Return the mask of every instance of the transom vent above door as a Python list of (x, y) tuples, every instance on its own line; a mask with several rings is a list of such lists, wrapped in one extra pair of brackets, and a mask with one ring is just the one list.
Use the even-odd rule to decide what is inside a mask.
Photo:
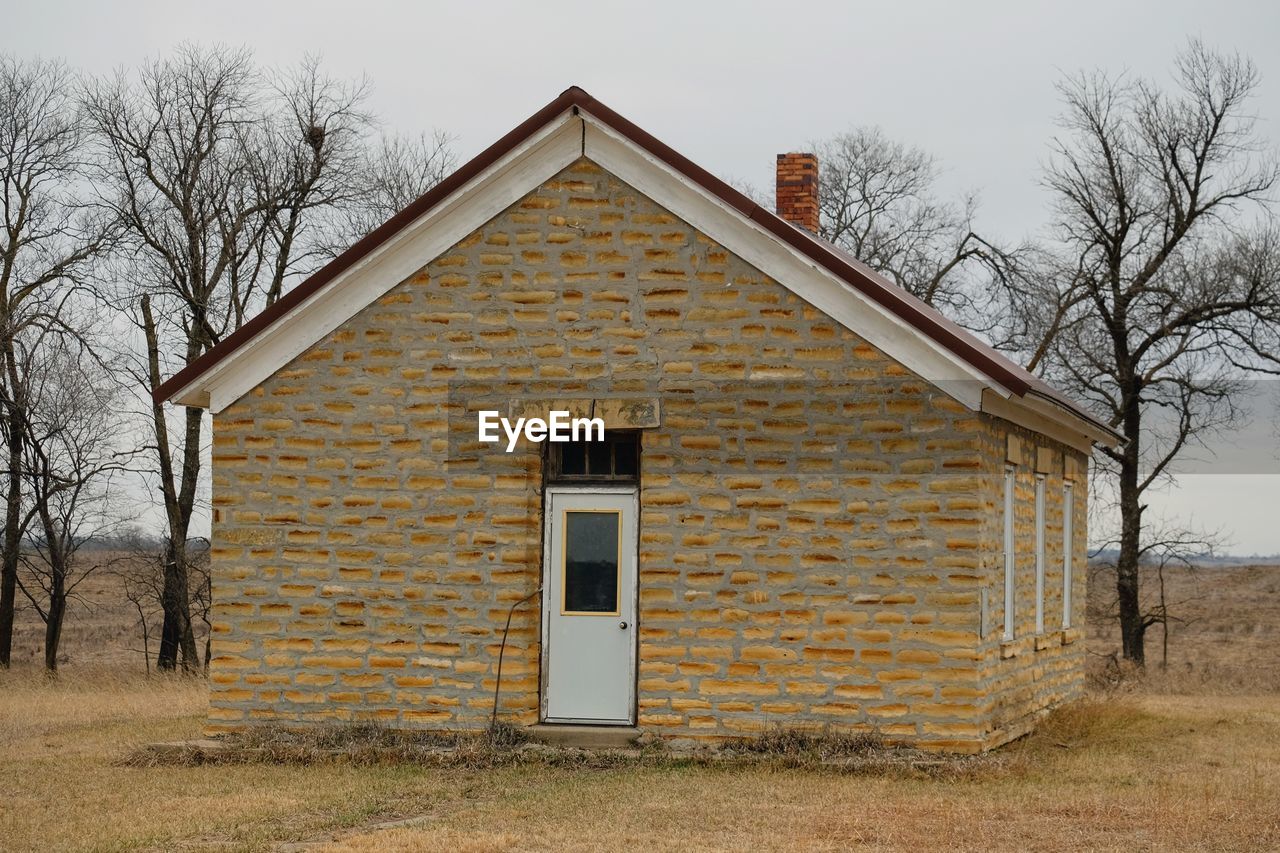
[(578, 441), (547, 443), (547, 474), (549, 482), (570, 483), (636, 483), (639, 478), (640, 431), (610, 431), (606, 429), (603, 441)]

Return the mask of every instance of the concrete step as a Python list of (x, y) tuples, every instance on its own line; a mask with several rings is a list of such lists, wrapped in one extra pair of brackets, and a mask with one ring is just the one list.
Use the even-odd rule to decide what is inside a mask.
[(639, 728), (631, 726), (602, 726), (571, 724), (553, 724), (545, 723), (529, 726), (528, 731), (536, 741), (552, 746), (591, 749), (625, 749), (631, 747), (641, 733)]

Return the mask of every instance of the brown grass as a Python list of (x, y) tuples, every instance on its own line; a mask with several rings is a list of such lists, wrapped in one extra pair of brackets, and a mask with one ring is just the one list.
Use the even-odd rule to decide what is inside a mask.
[(844, 758), (856, 758), (884, 750), (885, 746), (881, 737), (874, 733), (847, 733), (827, 727), (813, 728), (783, 726), (779, 724), (771, 726), (755, 737), (744, 740), (735, 746), (740, 752), (771, 757), (794, 757), (801, 760), (815, 759), (819, 761)]
[[(843, 772), (825, 765), (826, 758), (874, 747), (869, 743), (835, 745), (820, 733), (775, 732), (767, 736), (760, 753), (785, 759), (726, 764), (647, 753), (636, 760), (591, 762), (517, 761), (482, 768), (349, 759), (281, 763), (262, 761), (182, 766), (139, 766), (126, 760), (144, 743), (198, 737), (205, 703), (203, 682), (142, 677), (103, 663), (91, 664), (77, 651), (56, 681), (27, 666), (0, 675), (0, 848), (7, 850), (261, 850), (309, 848), (339, 850), (728, 850), (946, 849), (965, 850), (1273, 850), (1280, 835), (1280, 689), (1266, 677), (1280, 633), (1273, 600), (1257, 601), (1275, 576), (1242, 570), (1207, 588), (1204, 619), (1174, 635), (1179, 662), (1191, 661), (1192, 683), (1162, 676), (1058, 710), (1030, 737), (975, 761), (944, 762), (941, 772), (898, 763), (879, 772)], [(1219, 593), (1228, 604), (1215, 612), (1211, 602)], [(366, 741), (376, 747), (385, 735), (371, 732)], [(1096, 630), (1092, 639), (1096, 652), (1106, 633)], [(1247, 690), (1232, 688), (1248, 673)]]
[[(86, 561), (103, 566), (77, 585), (74, 596), (68, 601), (68, 612), (59, 649), (60, 667), (93, 669), (143, 669), (143, 642), (136, 609), (128, 600), (118, 572), (126, 569), (128, 561), (139, 559), (120, 551), (84, 551)], [(36, 611), (23, 596), (18, 595), (13, 660), (19, 665), (39, 666), (42, 662), (44, 627)], [(152, 617), (151, 657), (155, 656), (160, 617), (155, 613)], [(203, 623), (197, 619), (194, 627), (198, 649), (203, 650), (206, 633)]]
[(461, 770), (485, 770), (536, 765), (580, 770), (749, 766), (767, 769), (803, 769), (836, 773), (932, 775), (956, 778), (984, 773), (1001, 763), (1001, 755), (948, 755), (885, 743), (877, 733), (846, 733), (829, 727), (772, 725), (759, 734), (718, 745), (706, 744), (690, 749), (674, 750), (657, 740), (640, 747), (600, 751), (550, 747), (534, 742), (525, 728), (499, 722), (495, 727), (475, 732), (402, 731), (367, 723), (313, 727), (259, 727), (217, 739), (146, 745), (129, 752), (123, 763), (132, 767), (184, 767), (257, 763), (308, 766), (340, 764), (364, 767), (404, 765)]
[[(1166, 596), (1171, 614), (1167, 667), (1163, 657), (1161, 625), (1154, 626), (1147, 631), (1146, 648), (1148, 664), (1146, 673), (1122, 672), (1127, 687), (1138, 686), (1143, 693), (1260, 695), (1280, 693), (1280, 591), (1280, 566), (1274, 565), (1200, 568), (1172, 567), (1166, 570)], [(1114, 684), (1117, 674), (1112, 656), (1119, 647), (1118, 625), (1113, 616), (1115, 596), (1114, 573), (1103, 570), (1091, 573), (1088, 604), (1091, 669), (1096, 684)], [(1144, 573), (1146, 596), (1154, 595), (1154, 577)]]
[(717, 766), (679, 759), (643, 760), (589, 766), (534, 762), (485, 769), (349, 762), (299, 764), (246, 763), (197, 766), (130, 766), (124, 759), (141, 743), (197, 736), (203, 707), (202, 686), (181, 680), (131, 679), (116, 675), (52, 682), (29, 670), (0, 675), (0, 833), (5, 849), (271, 849), (290, 841), (326, 842), (334, 849), (395, 850), (600, 849), (923, 849), (1271, 849), (1280, 834), (1280, 697), (1151, 696), (1098, 699), (1059, 710), (1032, 736), (960, 773), (851, 774), (765, 764)]

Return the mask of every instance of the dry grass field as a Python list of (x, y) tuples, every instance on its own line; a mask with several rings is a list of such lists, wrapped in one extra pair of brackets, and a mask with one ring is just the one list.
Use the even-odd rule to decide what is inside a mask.
[[(1167, 668), (1162, 668), (1162, 633), (1159, 624), (1148, 630), (1146, 645), (1149, 673), (1141, 686), (1145, 692), (1239, 694), (1280, 692), (1280, 564), (1169, 570), (1166, 574), (1166, 599), (1170, 613)], [(1104, 678), (1108, 654), (1119, 648), (1118, 622), (1109, 615), (1114, 597), (1114, 574), (1096, 570), (1090, 576), (1089, 623), (1093, 671)], [(1154, 594), (1155, 585), (1145, 578), (1147, 595)]]
[[(68, 672), (143, 669), (143, 643), (138, 610), (128, 599), (120, 572), (138, 565), (139, 556), (115, 551), (89, 551), (84, 553), (85, 561), (102, 566), (79, 584), (70, 600), (59, 653), (60, 666), (68, 666)], [(43, 665), (43, 645), (44, 627), (35, 611), (20, 592), (18, 596), (19, 611), (16, 619), (13, 658), (15, 663), (37, 667)], [(151, 623), (150, 655), (154, 659), (160, 622), (158, 612), (148, 612)], [(198, 648), (204, 649), (205, 632), (203, 623), (196, 622)]]
[[(1178, 578), (1199, 614), (1171, 634), (1169, 668), (1059, 711), (1035, 734), (992, 755), (923, 769), (905, 767), (871, 774), (763, 765), (712, 766), (681, 760), (644, 760), (592, 768), (531, 761), (485, 770), (398, 764), (360, 766), (333, 760), (300, 766), (256, 763), (142, 766), (127, 760), (139, 744), (198, 736), (205, 700), (201, 682), (141, 676), (141, 656), (107, 646), (133, 646), (131, 628), (102, 624), (71, 636), (59, 678), (44, 679), (25, 652), (20, 665), (0, 676), (0, 850), (512, 850), (943, 849), (964, 850), (1272, 850), (1280, 847), (1280, 696), (1276, 650), (1280, 637), (1280, 568), (1232, 568)], [(1107, 676), (1108, 633), (1100, 625), (1092, 638), (1100, 681)]]

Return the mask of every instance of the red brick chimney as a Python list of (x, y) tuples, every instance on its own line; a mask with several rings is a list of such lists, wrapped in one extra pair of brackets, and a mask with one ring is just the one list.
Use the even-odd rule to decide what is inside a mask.
[(813, 153), (787, 153), (777, 155), (776, 176), (776, 212), (780, 217), (813, 233), (818, 233), (819, 227), (818, 183), (818, 159)]

